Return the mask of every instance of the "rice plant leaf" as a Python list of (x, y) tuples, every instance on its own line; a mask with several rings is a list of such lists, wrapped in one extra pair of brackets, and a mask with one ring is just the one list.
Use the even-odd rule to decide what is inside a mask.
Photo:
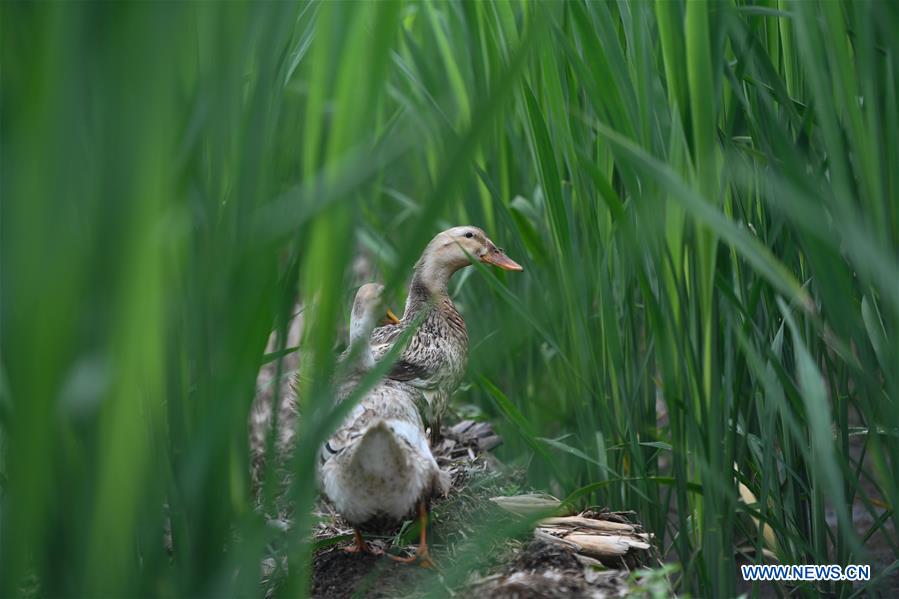
[(681, 180), (671, 169), (619, 134), (605, 125), (597, 124), (597, 130), (612, 144), (620, 158), (656, 182), (659, 187), (668, 190), (670, 197), (682, 205), (692, 217), (715, 230), (717, 235), (726, 241), (764, 277), (769, 283), (808, 311), (814, 311), (814, 305), (807, 292), (790, 272), (775, 256), (745, 229), (738, 226), (729, 219), (718, 209), (704, 200)]
[(525, 441), (530, 446), (545, 459), (549, 462), (554, 464), (555, 460), (546, 450), (542, 444), (538, 442), (537, 436), (532, 426), (520, 411), (499, 388), (483, 375), (479, 376), (479, 382), (489, 394), (505, 417), (516, 426)]
[(583, 451), (557, 440), (543, 437), (536, 437), (536, 439), (549, 446), (582, 459), (598, 466), (602, 466), (602, 464), (597, 460), (589, 456), (585, 453)]

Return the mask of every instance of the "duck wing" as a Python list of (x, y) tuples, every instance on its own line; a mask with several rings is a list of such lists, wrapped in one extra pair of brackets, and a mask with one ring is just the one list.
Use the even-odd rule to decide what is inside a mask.
[[(428, 388), (432, 386), (429, 382), (435, 379), (441, 363), (432, 348), (427, 346), (431, 346), (427, 335), (417, 334), (412, 336), (408, 345), (386, 375), (390, 379), (403, 382), (417, 383), (416, 386)], [(372, 352), (376, 361), (382, 359), (405, 330), (405, 325), (397, 325), (376, 328), (372, 333), (371, 340)]]
[(361, 436), (365, 428), (375, 417), (363, 404), (355, 406), (344, 422), (321, 447), (319, 455), (321, 465), (343, 451)]
[[(404, 354), (391, 368), (387, 375), (392, 380), (411, 383), (415, 381), (424, 382), (433, 379), (437, 369), (436, 366), (429, 366), (424, 356), (408, 355)], [(425, 384), (420, 386), (429, 387), (430, 385)]]

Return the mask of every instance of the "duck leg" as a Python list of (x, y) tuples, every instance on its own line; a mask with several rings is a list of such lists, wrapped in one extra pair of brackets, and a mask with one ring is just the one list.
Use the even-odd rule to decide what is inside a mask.
[(434, 567), (434, 562), (431, 557), (427, 543), (427, 534), (428, 512), (424, 502), (419, 502), (420, 535), (420, 543), (416, 551), (412, 556), (402, 557), (389, 554), (387, 556), (396, 561), (402, 563), (412, 563), (419, 559), (421, 567)]
[(349, 553), (364, 553), (378, 556), (383, 554), (382, 550), (373, 548), (365, 542), (359, 530), (354, 527), (354, 544), (346, 547), (342, 550)]

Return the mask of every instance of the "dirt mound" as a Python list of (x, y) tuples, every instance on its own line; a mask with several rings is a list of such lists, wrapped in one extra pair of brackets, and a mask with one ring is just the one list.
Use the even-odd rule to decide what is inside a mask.
[(590, 570), (593, 566), (583, 564), (573, 549), (542, 540), (534, 540), (520, 552), (515, 561), (502, 572), (481, 580), (471, 589), (474, 595), (498, 599), (546, 599), (580, 597), (610, 597), (627, 596), (631, 589), (626, 571), (610, 570), (593, 575)]
[(428, 573), (417, 567), (394, 562), (382, 556), (347, 553), (338, 547), (318, 552), (313, 562), (312, 596), (340, 599), (354, 596), (377, 597), (392, 597), (406, 594), (412, 589), (427, 583), (426, 577)]

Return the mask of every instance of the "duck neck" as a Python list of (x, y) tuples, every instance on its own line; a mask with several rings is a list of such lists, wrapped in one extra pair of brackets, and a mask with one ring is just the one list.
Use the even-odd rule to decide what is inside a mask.
[(435, 306), (439, 306), (447, 301), (451, 302), (448, 291), (448, 282), (455, 270), (450, 270), (446, 268), (440, 268), (428, 263), (419, 263), (416, 267), (410, 286), (403, 318), (415, 318), (423, 310)]
[(375, 360), (372, 352), (370, 340), (370, 333), (371, 329), (368, 322), (352, 319), (350, 327), (349, 353), (356, 356), (356, 363), (363, 369), (367, 370), (372, 369), (375, 365)]

